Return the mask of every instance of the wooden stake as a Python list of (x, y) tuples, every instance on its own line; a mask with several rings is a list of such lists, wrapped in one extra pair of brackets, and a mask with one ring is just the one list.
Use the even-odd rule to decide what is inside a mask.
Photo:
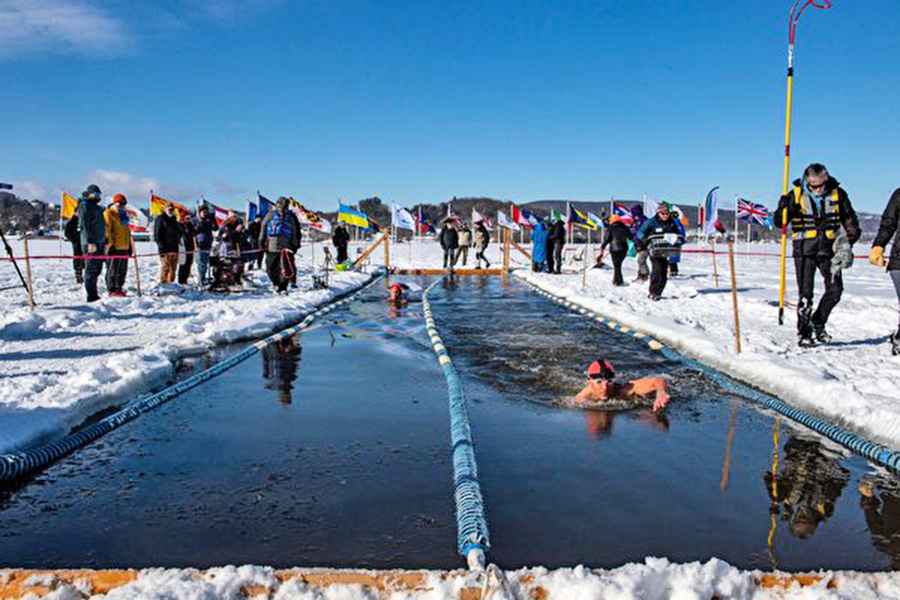
[(714, 284), (717, 289), (719, 286), (719, 278), (717, 266), (716, 249), (715, 239), (713, 239), (712, 244), (712, 258), (714, 274)]
[(729, 264), (731, 279), (731, 284), (735, 330), (735, 346), (737, 354), (741, 354), (740, 326), (736, 278), (734, 258), (734, 240), (729, 238), (728, 242)]
[[(385, 267), (389, 272), (390, 268), (390, 229), (388, 233), (384, 235), (384, 259)], [(390, 228), (393, 229), (393, 227)]]
[[(141, 282), (138, 257), (137, 255), (136, 244), (132, 240), (132, 254), (134, 262), (134, 267), (136, 282), (137, 295), (140, 297), (142, 296)], [(195, 254), (199, 257), (199, 250), (195, 250)]]
[(27, 285), (28, 303), (31, 310), (34, 310), (35, 304), (33, 294), (32, 274), (31, 270), (28, 239), (27, 235), (24, 239), (24, 255), (26, 266), (26, 279)]
[(730, 476), (731, 458), (735, 432), (736, 419), (738, 407), (737, 401), (732, 401), (731, 406), (731, 411), (729, 419), (726, 440), (726, 445), (721, 477), (720, 482), (720, 491), (724, 493), (727, 488)]
[(511, 233), (509, 228), (503, 228), (503, 237), (504, 241), (503, 252), (503, 277), (504, 281), (508, 278), (510, 261), (510, 241)]

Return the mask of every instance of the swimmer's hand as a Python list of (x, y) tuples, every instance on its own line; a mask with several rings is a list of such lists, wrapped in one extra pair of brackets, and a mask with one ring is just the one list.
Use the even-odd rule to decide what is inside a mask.
[(654, 413), (658, 413), (664, 410), (670, 401), (670, 397), (667, 391), (663, 388), (658, 390), (656, 396), (652, 409)]

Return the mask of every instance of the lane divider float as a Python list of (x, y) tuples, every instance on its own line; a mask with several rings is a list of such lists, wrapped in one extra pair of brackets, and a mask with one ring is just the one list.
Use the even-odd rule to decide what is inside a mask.
[(486, 554), (490, 547), (490, 540), (484, 501), (481, 491), (466, 401), (461, 381), (436, 327), (429, 299), (429, 291), (443, 279), (438, 279), (425, 289), (422, 300), (427, 332), (447, 383), (449, 398), (450, 426), (455, 500), (456, 504), (458, 552), (465, 558), (470, 569), (480, 571), (485, 570)]
[[(881, 466), (885, 467), (895, 472), (900, 472), (900, 453), (886, 446), (872, 442), (839, 426), (794, 407), (771, 395), (756, 389), (697, 360), (689, 358), (672, 348), (651, 337), (652, 334), (638, 331), (620, 324), (599, 313), (585, 309), (587, 317), (595, 319), (599, 323), (605, 323), (610, 328), (640, 340), (652, 350), (660, 352), (668, 359), (682, 364), (705, 375), (729, 392), (776, 412)], [(546, 291), (530, 281), (522, 281), (542, 296), (567, 307), (578, 306), (569, 301)]]
[(292, 336), (307, 328), (317, 318), (351, 301), (353, 297), (365, 290), (379, 278), (382, 272), (375, 272), (362, 287), (339, 295), (327, 303), (310, 312), (297, 324), (251, 344), (239, 352), (194, 375), (141, 399), (102, 419), (61, 439), (38, 447), (0, 455), (0, 482), (14, 481), (42, 469), (142, 415), (234, 367), (269, 346)]

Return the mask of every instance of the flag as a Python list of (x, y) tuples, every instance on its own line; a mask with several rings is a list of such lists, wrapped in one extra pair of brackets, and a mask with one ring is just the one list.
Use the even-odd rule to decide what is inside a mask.
[(644, 213), (648, 218), (656, 213), (659, 203), (657, 200), (649, 196), (645, 196), (643, 203), (643, 207)]
[(415, 221), (409, 211), (396, 204), (392, 204), (392, 218), (391, 216), (392, 225), (396, 228), (414, 231), (415, 229)]
[(505, 211), (499, 210), (497, 213), (497, 222), (500, 227), (505, 227), (511, 229), (512, 231), (516, 231), (520, 230), (519, 225), (511, 220), (506, 216)]
[(63, 220), (71, 219), (76, 214), (78, 205), (78, 200), (63, 191), (62, 195), (62, 199), (60, 217)]
[(420, 235), (423, 235), (429, 233), (433, 233), (436, 231), (434, 226), (427, 221), (424, 217), (421, 206), (418, 207), (416, 219), (417, 230)]
[(528, 227), (532, 228), (536, 225), (542, 222), (542, 219), (536, 215), (532, 213), (526, 209), (522, 209), (522, 215), (526, 223), (522, 223)]
[(251, 201), (247, 201), (247, 218), (248, 222), (254, 221), (259, 214), (257, 204)]
[(677, 215), (680, 222), (685, 228), (689, 227), (689, 221), (684, 212), (680, 207), (674, 204), (669, 203), (672, 208), (672, 212)]
[(604, 221), (602, 218), (591, 212), (587, 212), (587, 215), (590, 221), (592, 221), (598, 228), (602, 229), (605, 225)]
[(150, 223), (145, 214), (139, 209), (126, 205), (125, 209), (129, 220), (128, 227), (132, 233), (148, 233), (149, 231)]
[(339, 203), (338, 222), (344, 222), (362, 228), (369, 228), (369, 220), (366, 214), (363, 212), (346, 205)]
[(550, 221), (561, 221), (564, 223), (568, 223), (567, 216), (560, 211), (555, 209), (551, 209), (550, 214)]
[(258, 211), (257, 216), (261, 217), (265, 217), (267, 213), (275, 207), (275, 204), (267, 198), (261, 195), (258, 190), (257, 194), (258, 198)]
[(156, 217), (163, 213), (167, 205), (172, 205), (175, 209), (176, 213), (180, 214), (190, 214), (191, 211), (185, 206), (179, 203), (165, 199), (156, 195), (151, 192), (149, 209), (151, 217)]
[(725, 230), (718, 217), (717, 195), (718, 185), (710, 190), (706, 198), (704, 212), (705, 223), (704, 232), (706, 234), (724, 233)]
[(478, 211), (473, 208), (472, 211), (472, 224), (482, 221), (487, 229), (493, 229), (493, 224), (492, 220), (488, 217), (480, 214)]
[[(612, 214), (619, 216), (622, 223), (628, 226), (632, 225), (634, 221), (633, 215), (631, 214), (630, 209), (623, 203), (614, 201)], [(647, 217), (652, 216), (652, 213)]]
[(769, 221), (769, 211), (767, 207), (761, 204), (754, 203), (741, 198), (737, 200), (737, 215), (739, 220), (743, 222), (749, 222), (753, 221), (765, 227)]
[(532, 221), (533, 215), (524, 209), (520, 209), (516, 204), (512, 204), (512, 221), (529, 229), (533, 227), (534, 223)]
[(204, 199), (203, 202), (212, 212), (216, 222), (220, 228), (228, 218), (229, 214), (233, 212), (239, 216), (243, 216), (243, 214), (238, 211), (233, 211), (227, 208), (221, 207), (209, 202)]
[(330, 222), (322, 217), (317, 213), (306, 208), (292, 197), (289, 197), (289, 203), (291, 209), (297, 217), (301, 225), (305, 225), (310, 228), (315, 229), (324, 233), (330, 233), (332, 230)]
[(588, 230), (595, 230), (599, 227), (590, 220), (586, 214), (576, 209), (570, 205), (569, 208), (568, 222), (573, 225), (575, 225)]

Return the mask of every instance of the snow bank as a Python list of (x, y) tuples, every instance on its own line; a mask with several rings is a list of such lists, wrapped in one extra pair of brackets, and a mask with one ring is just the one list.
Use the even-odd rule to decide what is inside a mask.
[[(230, 566), (200, 571), (193, 569), (148, 569), (140, 571), (96, 572), (46, 572), (0, 571), (0, 598), (42, 597), (55, 600), (209, 600), (250, 598), (273, 600), (449, 600), (482, 598), (483, 575), (463, 571), (350, 571), (319, 569), (276, 571), (267, 567)], [(673, 564), (664, 559), (648, 558), (643, 563), (626, 565), (612, 570), (597, 570), (580, 567), (559, 569), (529, 568), (504, 573), (512, 597), (502, 596), (497, 585), (489, 585), (493, 600), (534, 599), (551, 600), (594, 599), (637, 600), (780, 599), (786, 600), (825, 599), (867, 600), (877, 598), (900, 598), (900, 575), (893, 573), (868, 574), (830, 571), (798, 576), (741, 571), (715, 558), (705, 563)]]
[[(133, 263), (128, 276), (128, 298), (105, 298), (97, 303), (86, 304), (83, 288), (75, 283), (70, 261), (34, 261), (32, 267), (37, 308), (33, 313), (26, 307), (23, 289), (13, 289), (0, 293), (5, 310), (0, 317), (0, 453), (22, 448), (59, 435), (101, 409), (118, 404), (169, 379), (178, 359), (202, 352), (217, 345), (261, 337), (298, 320), (316, 306), (363, 284), (369, 276), (357, 273), (333, 273), (330, 290), (312, 290), (310, 266), (299, 268), (298, 288), (285, 297), (273, 294), (264, 273), (253, 271), (246, 292), (223, 295), (175, 285), (155, 285), (157, 266), (154, 258), (141, 260), (143, 298), (136, 297)], [(56, 241), (35, 241), (31, 243), (31, 255), (56, 254), (59, 249)], [(13, 286), (18, 279), (11, 265), (0, 266), (0, 287)], [(138, 244), (139, 253), (153, 252), (151, 244)]]

